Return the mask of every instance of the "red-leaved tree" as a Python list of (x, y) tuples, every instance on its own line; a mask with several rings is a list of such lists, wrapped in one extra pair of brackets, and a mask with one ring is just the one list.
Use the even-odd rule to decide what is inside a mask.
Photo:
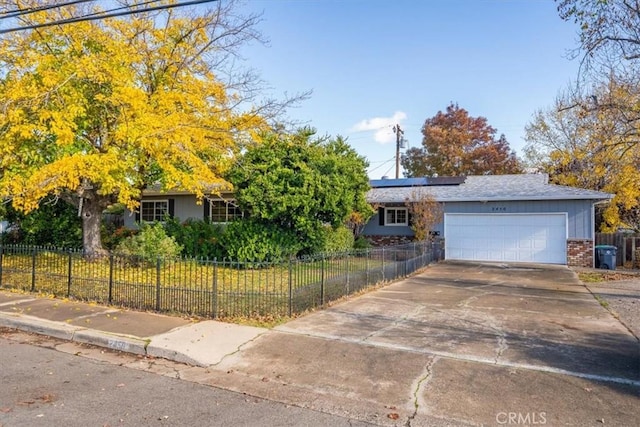
[(457, 176), (518, 173), (522, 170), (514, 151), (510, 147), (504, 135), (496, 136), (497, 131), (487, 123), (487, 119), (483, 117), (471, 117), (467, 111), (456, 104), (450, 104), (444, 112), (440, 111), (433, 117), (426, 120), (422, 130), (423, 138), (422, 147), (409, 149), (402, 157), (402, 164), (406, 177), (429, 176)]

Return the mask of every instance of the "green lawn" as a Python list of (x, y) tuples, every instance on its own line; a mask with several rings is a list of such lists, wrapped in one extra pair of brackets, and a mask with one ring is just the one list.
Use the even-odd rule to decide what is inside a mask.
[[(193, 260), (169, 261), (157, 265), (124, 263), (115, 258), (89, 262), (77, 254), (44, 251), (36, 254), (22, 253), (17, 254), (3, 253), (0, 274), (2, 287), (38, 292), (58, 297), (65, 297), (148, 310), (155, 310), (218, 318), (277, 318), (304, 311), (382, 281), (383, 261), (371, 259), (369, 255), (293, 261), (275, 265), (253, 265), (248, 269), (237, 263), (215, 263)], [(392, 274), (393, 263), (386, 262), (387, 275)]]

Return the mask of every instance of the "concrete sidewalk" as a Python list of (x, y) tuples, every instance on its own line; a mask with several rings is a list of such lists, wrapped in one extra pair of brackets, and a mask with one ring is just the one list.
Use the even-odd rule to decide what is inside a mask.
[(36, 333), (75, 342), (95, 345), (129, 353), (152, 356), (192, 365), (205, 367), (219, 363), (224, 357), (237, 351), (239, 347), (266, 332), (267, 329), (231, 324), (211, 320), (194, 322), (182, 318), (101, 306), (95, 304), (42, 297), (5, 291), (0, 291), (0, 326)]

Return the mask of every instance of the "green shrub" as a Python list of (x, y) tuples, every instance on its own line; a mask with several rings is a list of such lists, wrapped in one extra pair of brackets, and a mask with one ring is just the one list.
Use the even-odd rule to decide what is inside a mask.
[(79, 217), (77, 208), (63, 201), (54, 201), (49, 199), (40, 203), (38, 209), (26, 214), (17, 211), (10, 206), (6, 206), (4, 218), (13, 225), (12, 229), (3, 236), (4, 243), (44, 246), (52, 246), (70, 248), (82, 247), (82, 223)]
[(129, 229), (123, 226), (118, 227), (112, 223), (103, 223), (101, 226), (101, 237), (102, 243), (104, 248), (111, 251), (116, 249), (121, 242), (125, 239), (137, 234), (137, 230)]
[(119, 255), (130, 257), (134, 260), (142, 260), (151, 263), (155, 263), (158, 258), (174, 258), (181, 254), (181, 246), (171, 237), (166, 234), (162, 224), (158, 223), (151, 225), (142, 222), (140, 232), (123, 240), (117, 247), (115, 252)]
[(353, 247), (355, 249), (368, 249), (372, 247), (371, 243), (363, 236), (359, 236), (359, 237), (355, 239)]
[(171, 218), (166, 221), (164, 225), (165, 230), (168, 235), (174, 238), (177, 243), (182, 247), (182, 255), (190, 257), (200, 257), (210, 259), (224, 257), (224, 250), (220, 242), (224, 229), (219, 225), (213, 224), (208, 221), (189, 219), (181, 224), (177, 218)]
[(331, 227), (327, 227), (325, 231), (325, 242), (323, 250), (325, 252), (344, 252), (353, 248), (354, 244), (354, 237), (352, 231), (344, 226), (340, 226), (335, 229)]
[(229, 224), (221, 238), (221, 242), (228, 256), (233, 260), (243, 262), (252, 262), (275, 261), (285, 259), (298, 253), (301, 247), (295, 232), (283, 229), (274, 224), (266, 223), (250, 219), (239, 219)]

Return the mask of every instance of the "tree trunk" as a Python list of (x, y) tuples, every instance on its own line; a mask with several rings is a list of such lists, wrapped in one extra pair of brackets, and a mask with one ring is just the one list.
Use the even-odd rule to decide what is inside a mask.
[(107, 255), (107, 251), (102, 247), (101, 234), (101, 227), (103, 204), (100, 196), (93, 192), (89, 196), (81, 199), (81, 212), (83, 235), (83, 249), (85, 258), (90, 259), (97, 259)]

